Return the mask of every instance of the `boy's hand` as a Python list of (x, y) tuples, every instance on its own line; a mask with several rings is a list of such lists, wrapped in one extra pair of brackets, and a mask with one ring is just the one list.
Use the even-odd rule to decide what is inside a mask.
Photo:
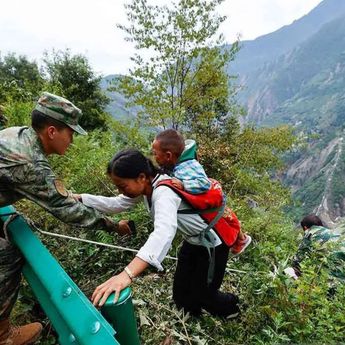
[(184, 190), (183, 182), (181, 180), (174, 178), (172, 178), (171, 181), (174, 186), (179, 189)]

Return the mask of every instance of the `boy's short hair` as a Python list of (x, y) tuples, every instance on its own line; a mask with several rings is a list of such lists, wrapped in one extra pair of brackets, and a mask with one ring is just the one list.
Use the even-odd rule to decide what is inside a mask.
[(159, 141), (161, 149), (164, 151), (170, 151), (176, 155), (178, 157), (181, 155), (185, 148), (185, 142), (183, 136), (177, 131), (173, 129), (167, 129), (157, 134), (155, 138), (155, 140)]
[(31, 116), (31, 125), (33, 129), (37, 132), (39, 132), (43, 130), (43, 129), (47, 127), (52, 126), (56, 127), (59, 131), (64, 129), (64, 128), (68, 127), (66, 124), (44, 114), (37, 110), (33, 110)]
[(308, 229), (312, 227), (313, 226), (324, 226), (321, 220), (318, 216), (314, 214), (310, 214), (302, 219), (301, 224), (302, 228), (306, 228), (305, 227)]

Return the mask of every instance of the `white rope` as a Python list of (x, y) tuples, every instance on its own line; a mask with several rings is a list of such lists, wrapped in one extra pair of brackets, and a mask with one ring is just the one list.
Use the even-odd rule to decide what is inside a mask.
[[(29, 224), (29, 225), (33, 227), (42, 234), (49, 236), (67, 239), (79, 242), (82, 242), (95, 245), (100, 246), (116, 249), (126, 251), (137, 253), (139, 251), (134, 249), (126, 247), (119, 246), (108, 244), (80, 238), (55, 233), (44, 231), (39, 228), (35, 225), (33, 221), (25, 217), (24, 216), (25, 219)], [(19, 215), (23, 216), (23, 215), (18, 212), (17, 213), (11, 214), (11, 215), (5, 223), (5, 226), (10, 222), (16, 217)], [(227, 271), (246, 274), (248, 272), (240, 270), (232, 269), (227, 268)], [(176, 257), (168, 256), (165, 257), (165, 258), (176, 261), (178, 260)]]
[[(50, 236), (63, 238), (80, 242), (82, 242), (96, 245), (120, 250), (133, 252), (136, 253), (139, 251), (131, 248), (130, 248), (103, 243), (90, 240), (82, 239), (65, 235), (44, 231), (36, 227), (37, 230), (42, 234)], [(227, 268), (226, 270), (232, 272), (245, 274), (249, 272), (241, 270)], [(176, 257), (168, 256), (165, 257), (165, 258), (176, 261), (178, 260)]]
[[(60, 234), (44, 231), (40, 229), (35, 226), (36, 229), (41, 233), (45, 235), (73, 240), (78, 242), (82, 242), (96, 245), (115, 249), (132, 252), (136, 253), (139, 251), (134, 249), (120, 246), (117, 246), (109, 244), (98, 242), (90, 240), (78, 238)], [(177, 261), (177, 257), (166, 256), (166, 258)]]

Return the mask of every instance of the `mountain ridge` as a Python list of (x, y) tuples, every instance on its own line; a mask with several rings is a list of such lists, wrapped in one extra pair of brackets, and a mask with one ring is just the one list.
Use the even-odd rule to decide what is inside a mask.
[[(345, 177), (345, 155), (341, 145), (345, 126), (345, 0), (324, 0), (308, 14), (273, 33), (262, 36), (253, 41), (243, 41), (243, 46), (234, 62), (232, 62), (228, 70), (231, 75), (238, 74), (238, 80), (243, 88), (238, 99), (247, 109), (248, 114), (243, 121), (269, 127), (284, 124), (294, 125), (297, 136), (306, 140), (305, 148), (287, 157), (287, 171), (282, 176), (283, 181), (292, 188), (296, 206), (293, 211), (297, 219), (304, 215), (313, 211), (318, 212), (330, 224), (337, 219), (345, 216), (345, 188), (343, 181)], [(125, 100), (121, 94), (112, 94), (115, 98), (114, 107), (117, 116), (122, 113), (124, 117), (135, 116), (135, 112), (124, 113)]]

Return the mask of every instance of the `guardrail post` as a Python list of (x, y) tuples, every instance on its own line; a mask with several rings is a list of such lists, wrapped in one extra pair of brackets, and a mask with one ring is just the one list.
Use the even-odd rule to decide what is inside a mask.
[(101, 312), (108, 321), (117, 331), (116, 338), (121, 345), (140, 345), (140, 342), (136, 322), (132, 300), (131, 295), (131, 288), (127, 288), (122, 291), (118, 300), (116, 304), (113, 303), (114, 298), (114, 294), (111, 294), (104, 305), (101, 309)]

